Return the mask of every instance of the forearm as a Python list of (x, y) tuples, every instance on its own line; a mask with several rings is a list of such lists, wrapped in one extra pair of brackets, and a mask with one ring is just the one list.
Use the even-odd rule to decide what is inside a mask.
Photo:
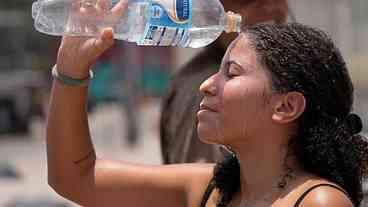
[(49, 183), (55, 188), (59, 187), (64, 188), (66, 183), (67, 187), (73, 189), (80, 184), (77, 182), (82, 182), (82, 177), (86, 175), (89, 171), (93, 169), (95, 161), (95, 154), (89, 132), (88, 122), (86, 108), (87, 95), (88, 87), (76, 87), (63, 85), (57, 81), (54, 81), (50, 99), (48, 119), (47, 122), (47, 147), (48, 169)]

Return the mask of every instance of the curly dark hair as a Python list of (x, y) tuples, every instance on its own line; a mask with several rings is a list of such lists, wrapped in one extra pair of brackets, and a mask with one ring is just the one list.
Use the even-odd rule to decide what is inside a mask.
[[(367, 139), (359, 134), (362, 129), (361, 119), (356, 114), (351, 114), (353, 101), (353, 85), (345, 63), (339, 51), (329, 37), (323, 32), (317, 29), (296, 23), (281, 25), (259, 25), (246, 28), (242, 31), (248, 38), (258, 55), (259, 61), (270, 72), (273, 88), (276, 92), (281, 93), (296, 91), (302, 93), (306, 99), (306, 109), (298, 121), (298, 129), (296, 135), (290, 138), (289, 149), (306, 171), (331, 181), (342, 187), (349, 195), (354, 205), (359, 206), (363, 198), (362, 183), (368, 172), (368, 144)], [(240, 187), (239, 164), (236, 156), (228, 156), (225, 160), (217, 164), (214, 171), (214, 179), (217, 187), (222, 195), (218, 203), (219, 207), (226, 206)]]

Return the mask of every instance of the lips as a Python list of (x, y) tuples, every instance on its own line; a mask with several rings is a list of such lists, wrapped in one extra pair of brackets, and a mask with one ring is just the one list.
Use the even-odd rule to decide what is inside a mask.
[(217, 112), (217, 109), (216, 111), (215, 107), (201, 103), (200, 106), (200, 110), (204, 110), (213, 112)]

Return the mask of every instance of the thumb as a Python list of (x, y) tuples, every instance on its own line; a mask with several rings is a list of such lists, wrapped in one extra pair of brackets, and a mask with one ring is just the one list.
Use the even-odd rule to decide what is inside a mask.
[(98, 56), (102, 54), (104, 52), (114, 44), (113, 29), (111, 28), (107, 28), (105, 29), (104, 29), (99, 37), (95, 41), (95, 47), (97, 51), (96, 52)]

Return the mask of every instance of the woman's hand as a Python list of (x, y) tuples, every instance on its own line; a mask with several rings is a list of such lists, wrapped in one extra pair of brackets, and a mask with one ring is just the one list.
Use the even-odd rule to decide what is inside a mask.
[[(102, 53), (113, 45), (114, 41), (112, 28), (104, 28), (97, 37), (82, 37), (67, 35), (63, 36), (60, 48), (59, 48), (57, 60), (58, 71), (68, 76), (79, 79), (88, 77), (90, 68)], [(128, 1), (126, 0), (120, 0), (110, 11), (111, 5), (111, 0), (75, 0), (72, 4), (72, 11), (70, 16), (69, 27), (75, 25), (75, 19), (80, 24), (77, 26), (85, 26), (85, 28), (92, 28), (91, 22), (90, 19), (94, 19), (95, 21), (99, 21), (103, 19), (110, 22), (117, 22), (119, 18), (123, 15), (127, 7)]]

